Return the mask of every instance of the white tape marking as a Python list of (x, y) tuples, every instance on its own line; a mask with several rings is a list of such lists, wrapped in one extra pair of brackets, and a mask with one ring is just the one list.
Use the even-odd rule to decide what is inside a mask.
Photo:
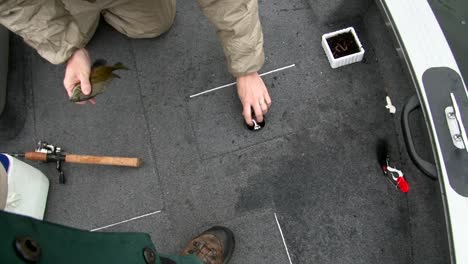
[(157, 211), (142, 215), (135, 217), (122, 221), (116, 223), (101, 227), (90, 230), (92, 232), (104, 229), (118, 225), (129, 222), (135, 220), (152, 215), (157, 214), (161, 212), (161, 210), (160, 210), (158, 211)]
[[(208, 93), (228, 87), (233, 86), (238, 82), (234, 82), (224, 85), (211, 89), (195, 94), (190, 96), (189, 98), (193, 98), (204, 94)], [(284, 70), (290, 68), (295, 67), (295, 64), (293, 64), (280, 68), (270, 71), (261, 74), (258, 76), (263, 76), (276, 72)]]
[(275, 212), (274, 214), (278, 228), (280, 232), (284, 246), (289, 260), (289, 263), (292, 264), (292, 262), (288, 249), (281, 227), (276, 214)]

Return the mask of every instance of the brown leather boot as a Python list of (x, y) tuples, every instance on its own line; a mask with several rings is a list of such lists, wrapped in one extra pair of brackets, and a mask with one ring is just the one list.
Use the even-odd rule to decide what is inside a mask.
[(215, 226), (205, 231), (201, 234), (191, 240), (188, 244), (182, 251), (181, 255), (188, 255), (193, 254), (202, 260), (203, 264), (227, 264), (231, 258), (234, 250), (235, 244), (234, 236), (232, 231), (225, 227)]

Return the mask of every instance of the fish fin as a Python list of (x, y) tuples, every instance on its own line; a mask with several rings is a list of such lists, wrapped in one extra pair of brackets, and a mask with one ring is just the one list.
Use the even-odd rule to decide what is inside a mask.
[(83, 94), (81, 90), (81, 88), (80, 84), (78, 84), (72, 89), (72, 93), (70, 97), (69, 98), (70, 101), (74, 102), (78, 102), (80, 99), (80, 98)]
[(70, 101), (75, 103), (80, 102), (87, 101), (96, 97), (96, 95), (91, 95), (82, 97), (71, 98), (69, 99)]
[(103, 59), (98, 59), (93, 63), (92, 68), (100, 66), (105, 66), (107, 63), (107, 61)]
[(72, 96), (76, 96), (80, 95), (81, 92), (82, 94), (81, 86), (82, 85), (78, 84), (74, 86), (72, 90)]
[(123, 70), (130, 70), (120, 62), (119, 62), (117, 63), (113, 66), (114, 70), (122, 69)]
[(116, 78), (120, 79), (121, 77), (118, 75), (114, 73), (112, 73), (112, 75), (115, 79)]

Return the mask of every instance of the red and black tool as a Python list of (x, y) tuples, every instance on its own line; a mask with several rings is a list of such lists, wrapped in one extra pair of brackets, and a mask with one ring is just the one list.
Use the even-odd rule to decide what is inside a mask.
[(380, 140), (377, 145), (377, 153), (379, 164), (383, 172), (385, 177), (397, 188), (403, 193), (407, 193), (410, 189), (410, 187), (404, 176), (403, 172), (395, 167), (390, 165), (391, 163), (389, 154), (388, 149), (388, 144), (385, 140)]

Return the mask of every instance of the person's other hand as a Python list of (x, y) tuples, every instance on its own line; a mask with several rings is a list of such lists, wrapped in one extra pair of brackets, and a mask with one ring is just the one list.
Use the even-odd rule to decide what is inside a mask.
[[(82, 48), (75, 51), (68, 61), (66, 67), (65, 75), (63, 83), (69, 97), (72, 95), (72, 89), (78, 84), (82, 85), (81, 86), (82, 91), (85, 95), (89, 95), (91, 92), (90, 76), (91, 70), (91, 60), (89, 55), (86, 49)], [(85, 102), (80, 102), (76, 104), (84, 104), (88, 102), (95, 104), (95, 99), (91, 99)]]
[[(252, 73), (244, 76), (237, 77), (237, 89), (239, 97), (243, 106), (243, 114), (245, 121), (248, 125), (253, 125), (252, 118), (254, 114), (255, 118), (257, 122), (263, 122), (264, 116), (268, 111), (270, 107), (272, 102), (267, 89), (261, 77), (256, 73)], [(252, 114), (252, 108), (254, 112)]]

